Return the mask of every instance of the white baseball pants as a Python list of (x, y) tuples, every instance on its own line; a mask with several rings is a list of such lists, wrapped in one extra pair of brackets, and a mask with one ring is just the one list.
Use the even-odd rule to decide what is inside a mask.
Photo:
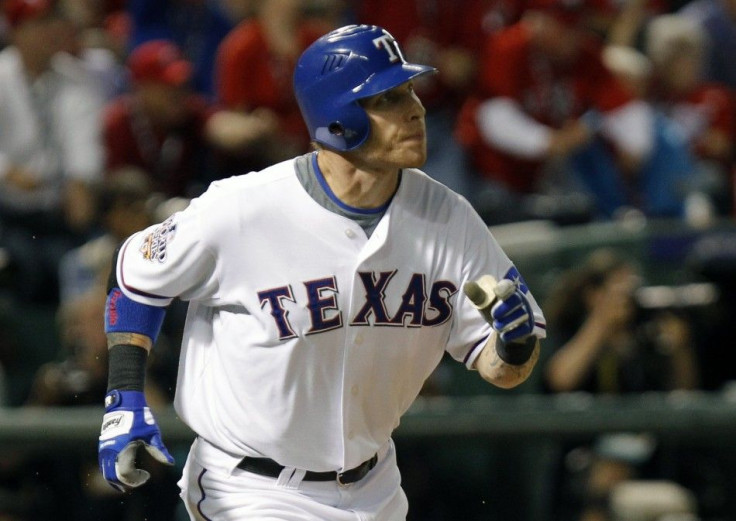
[(271, 521), (405, 521), (408, 509), (407, 499), (400, 485), (400, 474), (397, 466), (394, 445), (390, 442), (378, 452), (378, 463), (361, 481), (345, 486), (332, 482), (302, 481), (303, 472), (286, 467), (279, 478), (269, 478), (236, 468), (237, 460), (233, 461), (219, 449), (199, 438), (192, 444), (179, 485), (182, 499), (192, 521), (243, 521), (248, 520)]

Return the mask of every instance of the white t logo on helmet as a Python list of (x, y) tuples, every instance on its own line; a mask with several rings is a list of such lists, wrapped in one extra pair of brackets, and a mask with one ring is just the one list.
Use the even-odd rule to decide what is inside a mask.
[(385, 34), (381, 36), (372, 40), (375, 47), (379, 49), (383, 48), (389, 55), (389, 62), (403, 61), (401, 54), (395, 41), (389, 34)]

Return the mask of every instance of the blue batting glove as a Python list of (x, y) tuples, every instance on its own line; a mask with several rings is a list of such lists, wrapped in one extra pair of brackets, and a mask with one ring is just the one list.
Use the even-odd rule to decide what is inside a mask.
[(98, 447), (99, 465), (105, 479), (117, 490), (124, 491), (143, 485), (150, 477), (149, 472), (135, 467), (136, 454), (138, 447), (142, 446), (159, 462), (170, 465), (175, 463), (162, 441), (159, 428), (146, 402), (143, 392), (137, 391), (122, 391), (112, 390), (105, 396), (105, 410)]
[(492, 326), (498, 333), (503, 342), (507, 343), (515, 341), (522, 341), (532, 334), (534, 327), (534, 318), (532, 306), (522, 291), (519, 287), (515, 287), (513, 291), (496, 302), (491, 309), (491, 316), (493, 320)]

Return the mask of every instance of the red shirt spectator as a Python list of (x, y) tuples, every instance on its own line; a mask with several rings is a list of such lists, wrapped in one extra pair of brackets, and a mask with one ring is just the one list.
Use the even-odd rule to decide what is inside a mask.
[(143, 44), (133, 51), (127, 63), (133, 80), (133, 91), (114, 100), (106, 108), (104, 119), (104, 132), (107, 156), (107, 170), (111, 171), (120, 167), (131, 165), (145, 170), (152, 178), (154, 189), (168, 196), (193, 196), (201, 189), (202, 175), (207, 169), (206, 164), (209, 147), (205, 132), (207, 121), (214, 111), (204, 98), (192, 92), (187, 85), (192, 73), (191, 64), (182, 58), (179, 49), (173, 44), (164, 40), (154, 40)]
[(438, 45), (458, 44), (477, 52), (486, 36), (516, 22), (519, 18), (526, 4), (526, 0), (467, 0), (459, 2), (455, 0), (410, 0), (398, 2), (394, 0), (362, 0), (357, 10), (357, 17), (360, 23), (374, 24), (384, 27), (400, 42), (407, 42), (401, 46), (407, 54), (411, 52), (408, 47), (415, 36), (429, 38)]
[(564, 59), (554, 56), (555, 49), (541, 45), (533, 37), (528, 24), (522, 21), (490, 37), (484, 49), (480, 66), (478, 93), (466, 102), (459, 117), (458, 137), (468, 148), (475, 166), (483, 175), (501, 182), (515, 191), (527, 194), (533, 190), (541, 164), (547, 158), (548, 150), (546, 146), (532, 153), (518, 153), (495, 146), (483, 137), (479, 122), (479, 108), (482, 102), (489, 99), (503, 99), (512, 101), (525, 117), (551, 131), (564, 128), (590, 110), (606, 113), (623, 106), (633, 100), (632, 96), (602, 64), (599, 41), (584, 36), (583, 32), (570, 36), (574, 29), (565, 25), (566, 36), (560, 36), (560, 47), (566, 55)]
[(700, 158), (714, 160), (725, 166), (733, 159), (733, 144), (736, 139), (736, 116), (733, 90), (724, 84), (706, 81), (702, 75), (708, 42), (706, 33), (696, 22), (680, 14), (668, 14), (656, 17), (649, 23), (647, 35), (647, 54), (653, 65), (653, 80), (652, 97), (682, 128)]
[[(694, 150), (699, 157), (727, 163), (732, 159), (732, 145), (736, 140), (736, 107), (734, 100), (733, 92), (724, 85), (711, 83), (699, 85), (693, 90), (682, 96), (667, 100), (670, 106), (669, 113), (693, 138)], [(726, 151), (722, 152), (713, 149), (713, 139), (729, 144)]]
[(285, 140), (290, 140), (306, 151), (309, 143), (309, 136), (292, 90), (292, 74), (298, 54), (325, 32), (325, 27), (308, 24), (299, 24), (296, 34), (296, 52), (292, 55), (285, 55), (274, 50), (263, 22), (258, 17), (240, 23), (223, 41), (218, 50), (216, 66), (216, 89), (219, 100), (226, 108), (249, 112), (259, 109), (268, 109), (278, 120), (278, 135), (283, 144)]
[(384, 27), (400, 42), (408, 60), (438, 67), (438, 74), (425, 77), (417, 84), (423, 103), (429, 108), (459, 101), (466, 93), (475, 76), (477, 54), (487, 36), (518, 20), (524, 5), (524, 0), (445, 0), (427, 1), (363, 0), (357, 10), (358, 22)]
[(733, 90), (728, 85), (705, 80), (703, 74), (708, 43), (708, 35), (701, 26), (691, 19), (680, 14), (665, 14), (653, 18), (647, 27), (646, 52), (652, 64), (653, 76), (651, 97), (666, 114), (678, 124), (698, 160), (700, 175), (708, 171), (712, 179), (704, 185), (695, 188), (710, 194), (717, 203), (719, 212), (725, 213), (733, 209), (733, 197), (724, 197), (733, 181), (734, 142), (736, 144), (736, 103)]

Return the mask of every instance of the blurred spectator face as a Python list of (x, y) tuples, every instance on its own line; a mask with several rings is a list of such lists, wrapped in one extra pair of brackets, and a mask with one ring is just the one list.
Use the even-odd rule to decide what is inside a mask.
[(154, 123), (164, 128), (176, 127), (185, 121), (188, 113), (185, 101), (190, 92), (189, 89), (183, 86), (175, 86), (152, 82), (140, 84), (137, 89), (147, 113)]
[(111, 234), (122, 241), (134, 233), (143, 229), (153, 223), (153, 217), (148, 202), (153, 192), (150, 180), (145, 172), (134, 167), (124, 167), (110, 173), (102, 189), (103, 221), (106, 228)]
[(606, 275), (602, 282), (589, 290), (586, 296), (586, 304), (589, 310), (599, 307), (615, 308), (620, 317), (619, 323), (624, 323), (634, 319), (636, 312), (636, 307), (634, 297), (635, 292), (642, 282), (633, 266), (623, 265), (616, 268)]
[(125, 238), (143, 229), (152, 224), (152, 218), (146, 203), (146, 199), (141, 199), (134, 201), (119, 201), (113, 204), (108, 213), (106, 219), (108, 229), (118, 237)]
[(191, 78), (193, 69), (191, 63), (184, 59), (179, 48), (172, 43), (164, 40), (155, 40), (144, 43), (132, 51), (127, 63), (132, 77), (133, 83), (148, 115), (159, 125), (166, 127), (176, 126), (183, 121), (187, 114), (185, 99), (189, 95), (190, 91), (188, 84)]
[(659, 67), (658, 75), (661, 80), (668, 88), (672, 93), (686, 93), (696, 86), (700, 81), (701, 76), (702, 54), (695, 48), (683, 46), (672, 53), (669, 59)]
[(345, 0), (308, 0), (302, 4), (303, 15), (307, 18), (312, 18), (326, 23), (327, 25), (336, 27), (340, 25), (348, 9)]
[(233, 20), (237, 22), (252, 16), (256, 13), (259, 6), (262, 0), (222, 0), (222, 4)]
[(707, 36), (702, 28), (693, 20), (673, 14), (656, 16), (649, 24), (647, 31), (646, 52), (653, 65), (658, 79), (667, 90), (674, 94), (685, 94), (697, 85), (701, 80), (702, 67), (704, 63), (707, 43)]
[(62, 41), (63, 21), (55, 13), (50, 3), (45, 0), (9, 0), (5, 5), (5, 15), (11, 28), (13, 43), (27, 53), (31, 55), (34, 62), (42, 65), (47, 65), (54, 54), (60, 50)]
[(582, 36), (582, 32), (579, 26), (567, 24), (553, 18), (551, 24), (551, 30), (556, 36), (551, 39), (548, 51), (553, 58), (562, 63), (569, 63), (573, 61), (578, 57)]
[(70, 19), (74, 21), (74, 23), (83, 28), (101, 26), (104, 21), (106, 3), (100, 0), (62, 0), (65, 12)]
[(576, 14), (567, 13), (554, 9), (544, 9), (533, 13), (532, 17), (536, 30), (538, 48), (552, 61), (561, 65), (569, 64), (575, 60), (579, 53), (583, 36), (583, 30), (580, 17)]

